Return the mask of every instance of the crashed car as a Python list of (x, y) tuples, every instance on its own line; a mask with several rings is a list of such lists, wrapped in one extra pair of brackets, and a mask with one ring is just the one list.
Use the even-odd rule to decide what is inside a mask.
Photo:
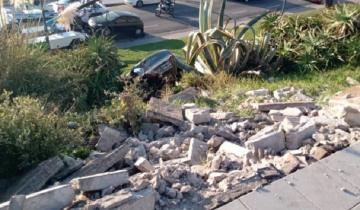
[(150, 97), (159, 97), (161, 93), (161, 89), (166, 85), (174, 85), (181, 77), (181, 71), (190, 71), (194, 69), (192, 67), (184, 63), (171, 52), (168, 50), (160, 50), (145, 58), (133, 67), (131, 71), (129, 76), (132, 81), (138, 80), (137, 84), (143, 91), (143, 96), (142, 96), (145, 101), (150, 99)]

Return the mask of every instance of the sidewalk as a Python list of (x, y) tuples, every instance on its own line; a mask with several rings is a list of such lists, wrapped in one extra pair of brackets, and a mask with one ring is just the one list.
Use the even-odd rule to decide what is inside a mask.
[(303, 169), (298, 171), (253, 192), (239, 198), (216, 210), (310, 210), (360, 210), (360, 142), (353, 145), (313, 164)]

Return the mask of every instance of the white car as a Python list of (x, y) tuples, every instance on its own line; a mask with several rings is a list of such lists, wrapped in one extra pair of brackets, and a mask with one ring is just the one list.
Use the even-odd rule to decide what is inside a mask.
[(129, 4), (135, 7), (141, 7), (145, 5), (152, 4), (156, 4), (160, 3), (160, 0), (125, 0), (125, 3), (128, 4)]
[[(37, 20), (42, 19), (42, 12), (41, 8), (35, 6), (30, 4), (21, 4), (23, 5), (19, 5), (17, 8), (7, 9), (7, 14), (9, 14), (14, 15), (14, 19), (18, 22), (20, 22), (24, 20), (26, 21), (31, 20)], [(45, 18), (48, 19), (55, 17), (58, 14), (53, 11), (54, 10), (49, 9), (45, 9)]]
[[(68, 0), (58, 0), (58, 1), (50, 3), (46, 5), (46, 9), (56, 11), (54, 12), (59, 13), (63, 11), (70, 3), (75, 3)], [(97, 2), (92, 5), (86, 8), (82, 9), (83, 10), (89, 11), (95, 15), (100, 14), (102, 14), (108, 11), (108, 10), (105, 5), (104, 5), (99, 2)], [(87, 2), (83, 0), (79, 2), (81, 3), (85, 3)]]
[[(75, 47), (80, 43), (86, 40), (87, 36), (86, 34), (79, 32), (74, 31), (71, 31), (67, 32), (56, 33), (49, 35), (50, 49), (70, 48), (74, 48)], [(46, 43), (46, 38), (45, 36), (42, 36), (34, 38), (28, 40), (28, 44), (37, 44)]]

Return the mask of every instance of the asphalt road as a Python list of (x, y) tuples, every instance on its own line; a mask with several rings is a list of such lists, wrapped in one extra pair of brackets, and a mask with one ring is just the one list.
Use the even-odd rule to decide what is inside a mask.
[[(196, 29), (198, 25), (198, 14), (199, 0), (176, 0), (175, 11), (175, 18), (169, 16), (163, 15), (161, 17), (157, 17), (154, 15), (154, 11), (157, 5), (148, 5), (141, 8), (135, 8), (129, 5), (125, 5), (111, 6), (109, 9), (119, 11), (130, 11), (139, 15), (144, 22), (146, 36), (143, 38), (134, 40), (126, 38), (120, 38), (118, 42), (120, 45), (125, 42), (140, 43), (149, 38), (164, 37), (174, 34), (179, 34)], [(228, 0), (225, 12), (227, 16), (243, 21), (257, 15), (266, 10), (271, 9), (271, 10), (279, 8), (282, 4), (282, 0), (250, 0), (247, 2), (243, 2), (239, 0)], [(301, 11), (309, 9), (315, 5), (304, 0), (287, 0), (287, 4), (286, 6), (287, 10), (296, 10)], [(220, 1), (216, 0), (214, 5), (213, 16), (214, 21), (216, 20), (218, 11), (220, 7)]]

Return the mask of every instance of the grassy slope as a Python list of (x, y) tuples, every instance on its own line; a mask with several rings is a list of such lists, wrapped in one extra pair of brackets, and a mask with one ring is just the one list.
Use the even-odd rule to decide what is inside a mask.
[(177, 40), (173, 39), (175, 40), (167, 40), (155, 43), (152, 43), (134, 47), (127, 49), (119, 49), (119, 53), (120, 59), (126, 63), (128, 67), (125, 67), (123, 72), (126, 74), (127, 73), (131, 70), (132, 66), (147, 56), (158, 50), (167, 49), (171, 50), (171, 51), (180, 56), (182, 56), (183, 55), (181, 51), (182, 47), (186, 44), (184, 40)]

